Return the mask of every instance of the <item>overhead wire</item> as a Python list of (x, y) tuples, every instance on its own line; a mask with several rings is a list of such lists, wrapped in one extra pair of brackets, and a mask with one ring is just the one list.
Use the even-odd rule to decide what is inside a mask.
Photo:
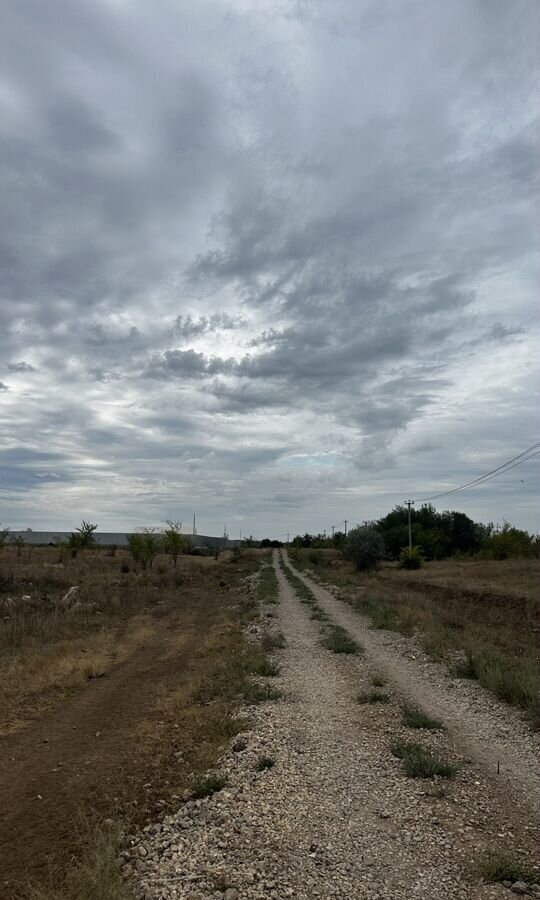
[(538, 441), (519, 454), (492, 470), (458, 487), (441, 492), (431, 496), (417, 499), (413, 502), (426, 502), (471, 488), (497, 477), (535, 457), (540, 455), (540, 441)]

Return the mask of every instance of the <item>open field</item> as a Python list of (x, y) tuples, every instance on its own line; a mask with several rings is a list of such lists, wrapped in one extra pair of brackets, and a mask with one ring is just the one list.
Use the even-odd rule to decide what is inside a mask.
[[(0, 855), (2, 859), (0, 897), (18, 894), (27, 876), (42, 882), (49, 868), (57, 881), (70, 854), (79, 849), (79, 820), (99, 818), (109, 817), (136, 827), (170, 806), (189, 783), (192, 773), (210, 768), (224, 742), (237, 730), (235, 712), (249, 672), (260, 659), (246, 661), (242, 626), (256, 604), (256, 593), (249, 579), (262, 560), (256, 551), (238, 557), (226, 552), (223, 559), (182, 557), (175, 570), (167, 559), (158, 559), (147, 573), (135, 572), (126, 552), (108, 556), (102, 551), (88, 551), (60, 566), (53, 549), (36, 547), (30, 556), (3, 553), (1, 560), (3, 617), (0, 623), (0, 676), (2, 684), (0, 715)], [(74, 584), (79, 588), (69, 606), (60, 601)]]

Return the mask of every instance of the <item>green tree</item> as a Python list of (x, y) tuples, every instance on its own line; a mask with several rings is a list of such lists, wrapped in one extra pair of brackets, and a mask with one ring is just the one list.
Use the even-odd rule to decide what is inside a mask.
[(533, 556), (535, 552), (535, 539), (525, 531), (515, 528), (505, 521), (502, 528), (498, 531), (493, 531), (489, 537), (484, 540), (482, 547), (482, 555), (497, 560)]
[(80, 526), (76, 530), (76, 534), (78, 534), (79, 546), (80, 549), (87, 549), (95, 546), (96, 542), (94, 532), (98, 529), (98, 524), (92, 524), (83, 520)]
[(176, 567), (178, 556), (187, 551), (191, 544), (189, 538), (181, 533), (182, 522), (175, 522), (168, 520), (166, 529), (163, 538), (163, 550), (169, 555), (173, 561), (174, 567)]
[(369, 571), (375, 569), (379, 563), (385, 556), (385, 547), (383, 538), (380, 532), (377, 528), (370, 526), (358, 526), (350, 531), (346, 540), (344, 552), (345, 556), (353, 562), (359, 571)]
[(135, 562), (140, 563), (143, 569), (152, 568), (153, 561), (160, 549), (161, 543), (159, 535), (155, 534), (154, 530), (147, 528), (142, 532), (129, 535), (127, 539), (128, 543), (128, 548)]

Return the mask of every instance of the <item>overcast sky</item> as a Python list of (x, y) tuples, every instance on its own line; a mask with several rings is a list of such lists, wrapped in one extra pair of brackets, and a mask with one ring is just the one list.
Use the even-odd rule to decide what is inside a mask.
[[(110, 530), (197, 516), (200, 532), (265, 535), (317, 531), (382, 515), (407, 496), (419, 498), (470, 480), (520, 452), (540, 437), (537, 417), (538, 277), (538, 97), (540, 14), (536, 0), (79, 0), (3, 0), (0, 34), (0, 477), (1, 521), (14, 527), (72, 529), (83, 516)], [(480, 520), (509, 521), (532, 530), (539, 529), (538, 458), (473, 491), (440, 502)]]

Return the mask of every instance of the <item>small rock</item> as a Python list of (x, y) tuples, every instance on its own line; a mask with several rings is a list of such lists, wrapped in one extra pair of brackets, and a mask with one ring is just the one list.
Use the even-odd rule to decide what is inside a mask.
[(523, 895), (528, 893), (528, 885), (521, 881), (515, 881), (511, 886), (510, 890), (517, 894)]
[(239, 738), (232, 744), (232, 750), (236, 753), (241, 752), (247, 749), (247, 742), (244, 738)]
[(239, 896), (239, 891), (234, 888), (228, 888), (225, 892), (223, 896), (224, 896), (224, 900), (238, 900)]

